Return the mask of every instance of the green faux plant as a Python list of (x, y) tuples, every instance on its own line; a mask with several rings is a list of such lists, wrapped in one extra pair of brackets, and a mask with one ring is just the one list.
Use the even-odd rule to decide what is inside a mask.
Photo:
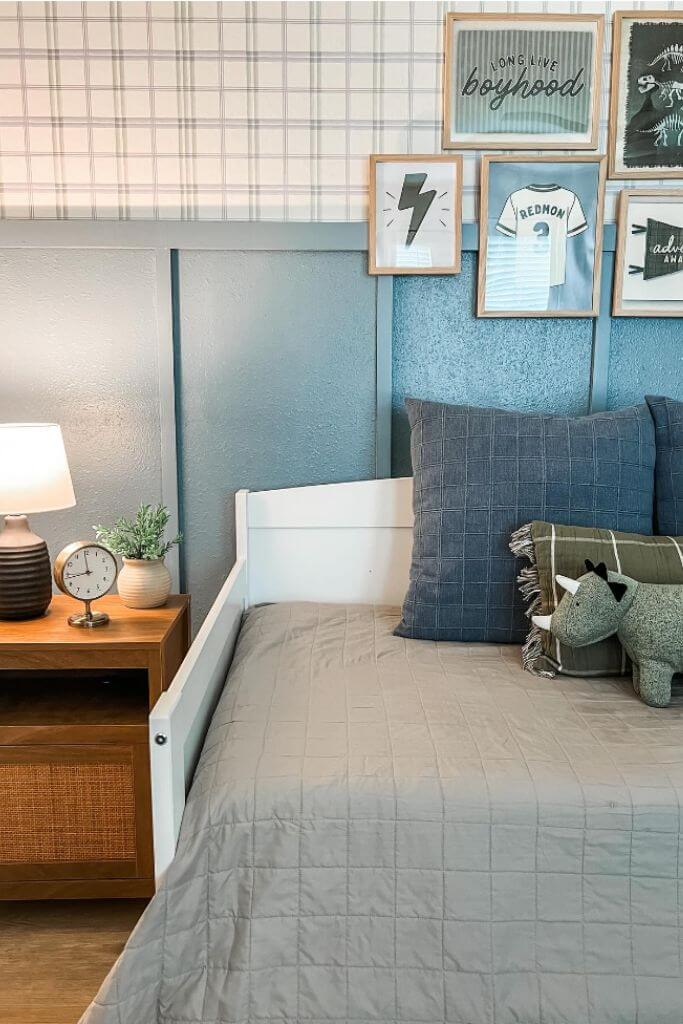
[(170, 541), (164, 541), (163, 536), (171, 515), (165, 506), (158, 504), (154, 506), (147, 504), (141, 504), (134, 519), (119, 518), (111, 528), (100, 525), (93, 527), (98, 541), (115, 553), (127, 559), (150, 560), (162, 559), (174, 544), (179, 544), (182, 540), (181, 532)]

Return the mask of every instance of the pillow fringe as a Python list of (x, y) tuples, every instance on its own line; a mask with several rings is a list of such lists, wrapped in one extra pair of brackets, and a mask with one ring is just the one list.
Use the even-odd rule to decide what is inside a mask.
[(531, 562), (532, 566), (536, 566), (535, 550), (532, 533), (532, 523), (527, 523), (512, 533), (509, 545), (511, 552), (519, 557), (525, 557)]
[[(521, 593), (527, 605), (525, 614), (528, 618), (541, 611), (541, 590), (531, 526), (529, 522), (513, 532), (509, 545), (510, 550), (518, 557), (526, 557), (531, 564), (521, 569), (517, 578)], [(536, 676), (554, 679), (556, 674), (552, 669), (542, 667), (548, 664), (543, 647), (543, 631), (533, 623), (522, 649), (522, 663), (525, 670)]]

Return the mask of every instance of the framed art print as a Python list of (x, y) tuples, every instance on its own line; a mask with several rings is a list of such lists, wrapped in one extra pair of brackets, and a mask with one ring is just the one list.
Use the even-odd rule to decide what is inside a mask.
[(461, 219), (462, 157), (450, 155), (372, 155), (370, 159), (369, 234), (369, 273), (374, 274), (455, 274), (460, 272), (461, 252)]
[(621, 11), (614, 14), (611, 98), (609, 122), (609, 176), (616, 178), (683, 178), (683, 10), (671, 11)]
[(613, 302), (613, 316), (683, 316), (683, 190), (658, 189), (654, 190), (622, 190), (619, 203), (617, 252)]
[(603, 15), (586, 14), (510, 14), (450, 13), (446, 15), (445, 38), (443, 149), (593, 149), (597, 148), (603, 27)]
[(479, 261), (477, 315), (483, 317), (598, 316), (606, 159), (599, 156), (533, 156), (518, 158), (500, 155), (482, 157)]

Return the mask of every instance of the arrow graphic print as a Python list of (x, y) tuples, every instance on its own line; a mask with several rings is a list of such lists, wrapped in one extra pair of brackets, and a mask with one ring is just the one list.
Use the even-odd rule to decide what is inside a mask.
[(427, 173), (409, 173), (405, 175), (401, 193), (398, 203), (398, 209), (402, 211), (412, 208), (413, 210), (406, 238), (406, 247), (411, 246), (424, 219), (436, 195), (435, 189), (422, 193), (421, 191), (427, 178)]

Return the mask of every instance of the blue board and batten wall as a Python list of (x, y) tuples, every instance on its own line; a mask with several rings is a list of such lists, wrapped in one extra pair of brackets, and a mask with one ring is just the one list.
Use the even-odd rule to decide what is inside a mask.
[(406, 276), (394, 280), (392, 368), (392, 474), (410, 474), (409, 432), (403, 400), (409, 396), (448, 402), (579, 415), (641, 402), (645, 393), (664, 393), (683, 400), (683, 321), (678, 318), (610, 317), (615, 236), (613, 224), (605, 227), (600, 318), (506, 318), (484, 319), (475, 317), (477, 262), (475, 225), (464, 225), (462, 273), (456, 277)]
[(233, 494), (239, 488), (259, 489), (410, 473), (409, 440), (403, 405), (405, 396), (573, 414), (628, 405), (652, 391), (683, 399), (683, 333), (680, 319), (610, 318), (614, 227), (606, 229), (601, 308), (599, 318), (475, 318), (477, 226), (465, 224), (462, 274), (455, 276), (368, 277), (367, 232), (363, 224), (142, 223), (0, 222), (0, 335), (10, 341), (0, 392), (5, 418), (60, 421), (66, 438), (78, 501), (76, 509), (39, 518), (52, 555), (75, 537), (91, 535), (92, 523), (131, 513), (140, 500), (167, 502), (184, 531), (181, 582), (193, 596), (193, 625), (198, 628), (234, 559)]
[(234, 561), (235, 543), (232, 494), (241, 487), (256, 490), (368, 478), (376, 476), (376, 406), (375, 325), (376, 282), (367, 275), (363, 252), (181, 251), (177, 254), (178, 329), (176, 370), (179, 387), (179, 464), (186, 542), (181, 553), (185, 579), (193, 584), (198, 614), (203, 616)]

